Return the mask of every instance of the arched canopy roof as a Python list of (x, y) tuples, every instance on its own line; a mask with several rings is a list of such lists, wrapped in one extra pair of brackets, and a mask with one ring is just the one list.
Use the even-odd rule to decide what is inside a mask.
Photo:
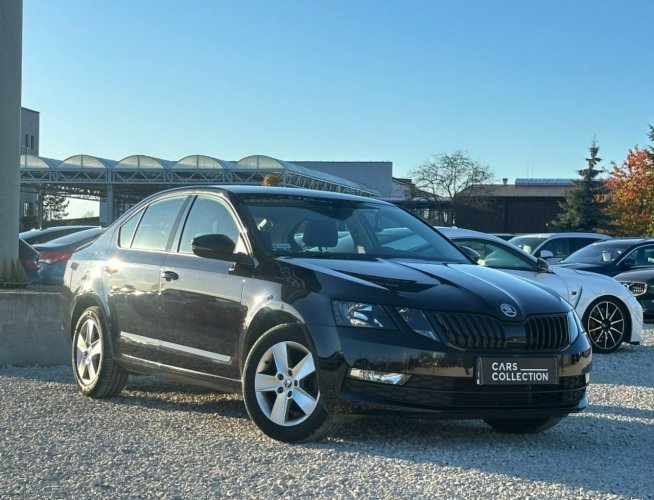
[(68, 170), (73, 169), (111, 169), (118, 163), (114, 160), (99, 158), (94, 156), (81, 154), (79, 155), (72, 156), (62, 161), (57, 167), (59, 169), (64, 169)]
[(234, 169), (282, 170), (284, 170), (301, 176), (315, 179), (333, 184), (344, 186), (357, 190), (361, 190), (367, 192), (372, 192), (371, 188), (350, 180), (320, 171), (301, 166), (296, 164), (263, 155), (251, 155), (240, 160), (234, 165)]
[(132, 155), (121, 160), (115, 165), (114, 169), (127, 169), (131, 170), (148, 169), (163, 169), (168, 170), (172, 169), (173, 162), (145, 155)]
[(59, 160), (52, 159), (29, 154), (22, 154), (20, 160), (20, 167), (28, 169), (47, 169), (49, 168), (54, 169), (60, 164)]
[(378, 196), (379, 192), (363, 184), (341, 177), (267, 156), (259, 155), (248, 156), (234, 163), (203, 155), (191, 155), (176, 161), (165, 160), (145, 155), (133, 155), (117, 161), (81, 154), (72, 156), (63, 161), (33, 155), (25, 154), (20, 156), (21, 183), (36, 184), (55, 184), (63, 190), (94, 190), (102, 194), (105, 185), (118, 184), (129, 187), (135, 192), (146, 194), (141, 187), (145, 182), (162, 189), (167, 186), (192, 182), (201, 183), (260, 183), (267, 173), (278, 174), (284, 185), (303, 188), (350, 192), (370, 196)]
[(205, 155), (190, 155), (175, 162), (172, 168), (178, 170), (184, 169), (184, 170), (207, 169), (230, 169), (234, 165), (230, 162)]
[(253, 169), (264, 170), (285, 169), (285, 162), (265, 155), (253, 155), (243, 158), (233, 165), (233, 168), (238, 169)]

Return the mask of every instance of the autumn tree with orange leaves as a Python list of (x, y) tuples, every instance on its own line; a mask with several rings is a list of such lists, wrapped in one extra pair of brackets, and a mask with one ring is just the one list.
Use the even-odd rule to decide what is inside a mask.
[[(624, 163), (620, 167), (613, 162), (611, 175), (607, 183), (610, 201), (607, 211), (613, 218), (613, 233), (617, 236), (654, 236), (654, 148), (650, 146), (644, 149), (636, 148), (630, 150)], [(654, 142), (654, 127), (650, 126), (649, 138)]]

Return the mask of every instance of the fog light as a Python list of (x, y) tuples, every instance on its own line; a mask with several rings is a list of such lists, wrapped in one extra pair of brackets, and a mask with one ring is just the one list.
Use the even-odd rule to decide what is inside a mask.
[(362, 380), (395, 385), (402, 385), (408, 381), (410, 377), (410, 375), (398, 373), (393, 373), (374, 371), (352, 368), (349, 373), (350, 377)]

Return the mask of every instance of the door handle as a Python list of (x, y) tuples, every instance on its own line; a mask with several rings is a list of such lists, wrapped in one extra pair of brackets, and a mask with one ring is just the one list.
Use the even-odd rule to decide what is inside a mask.
[(168, 282), (173, 281), (179, 279), (179, 275), (175, 272), (170, 270), (166, 270), (161, 272), (161, 277), (167, 281)]

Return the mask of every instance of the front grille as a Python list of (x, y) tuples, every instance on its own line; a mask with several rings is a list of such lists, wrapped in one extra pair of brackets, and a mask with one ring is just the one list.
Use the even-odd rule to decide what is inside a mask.
[(432, 317), (440, 328), (437, 328), (439, 332), (444, 334), (448, 343), (461, 348), (472, 349), (501, 349), (506, 348), (506, 339), (504, 334), (504, 330), (501, 323), (493, 317), (481, 315), (459, 314), (442, 314), (432, 313)]
[(575, 405), (585, 396), (586, 384), (584, 376), (562, 377), (557, 385), (527, 385), (493, 386), (477, 385), (473, 378), (454, 378), (447, 381), (440, 377), (414, 376), (402, 387), (346, 379), (344, 391), (374, 399), (389, 404), (396, 403), (438, 408), (487, 408), (491, 409), (514, 408), (549, 408)]
[[(505, 324), (490, 316), (458, 313), (430, 313), (430, 317), (435, 324), (439, 333), (444, 336), (444, 340), (451, 345), (462, 349), (491, 350), (523, 349), (528, 350), (556, 350), (568, 346), (570, 338), (567, 315), (550, 315), (529, 317), (525, 323), (510, 323)], [(510, 325), (511, 335), (507, 334), (507, 329)]]
[(542, 316), (530, 317), (525, 324), (527, 349), (561, 349), (569, 344), (569, 329), (567, 316), (563, 315), (554, 315), (550, 316)]
[(647, 284), (640, 282), (630, 282), (622, 281), (621, 283), (635, 296), (637, 296), (645, 294), (647, 290)]

